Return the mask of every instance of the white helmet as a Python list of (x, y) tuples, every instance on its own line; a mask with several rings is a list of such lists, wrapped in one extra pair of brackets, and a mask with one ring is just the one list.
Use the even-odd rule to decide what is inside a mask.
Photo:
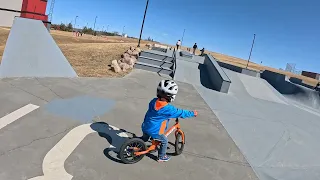
[(162, 80), (159, 84), (157, 88), (157, 97), (160, 98), (164, 98), (168, 100), (168, 102), (172, 102), (174, 101), (176, 96), (178, 92), (178, 86), (174, 81), (170, 80)]

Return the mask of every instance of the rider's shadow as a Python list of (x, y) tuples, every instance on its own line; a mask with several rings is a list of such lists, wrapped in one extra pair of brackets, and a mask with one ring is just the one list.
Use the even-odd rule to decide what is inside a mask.
[[(123, 163), (120, 159), (119, 154), (120, 149), (122, 145), (126, 141), (130, 138), (137, 138), (137, 136), (133, 133), (127, 131), (123, 129), (121, 129), (111, 126), (108, 124), (104, 122), (97, 122), (90, 125), (93, 130), (97, 132), (98, 132), (99, 136), (104, 138), (109, 142), (110, 146), (107, 148), (105, 148), (103, 152), (106, 157), (115, 162), (124, 164)], [(156, 161), (157, 160), (157, 156), (153, 153), (147, 153), (146, 156)], [(171, 149), (170, 145), (171, 146), (175, 145), (171, 142), (169, 142), (167, 150)], [(169, 152), (166, 153), (169, 155), (173, 156), (176, 154)], [(147, 143), (147, 144), (151, 145), (151, 143), (150, 139)]]
[(104, 149), (104, 155), (111, 160), (120, 163), (122, 163), (118, 155), (122, 144), (130, 138), (127, 134), (131, 134), (131, 137), (135, 137), (137, 136), (133, 133), (128, 132), (122, 129), (119, 129), (108, 124), (104, 122), (98, 122), (90, 125), (93, 130), (97, 132), (98, 132), (99, 136), (105, 138), (110, 144), (110, 146), (108, 148)]

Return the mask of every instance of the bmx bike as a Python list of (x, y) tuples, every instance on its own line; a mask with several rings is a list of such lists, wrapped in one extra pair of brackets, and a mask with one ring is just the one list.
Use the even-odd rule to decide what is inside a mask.
[[(147, 149), (147, 147), (144, 141), (140, 138), (132, 138), (125, 142), (121, 147), (119, 152), (119, 156), (122, 162), (126, 164), (133, 164), (138, 162), (143, 159), (145, 155), (158, 149), (158, 147), (160, 144), (160, 142), (156, 140), (152, 139), (152, 143)], [(166, 131), (164, 135), (167, 137), (173, 132), (175, 132), (175, 153), (176, 155), (180, 155), (183, 151), (185, 142), (185, 135), (180, 126), (179, 120), (180, 119), (176, 118), (175, 123), (171, 128)]]

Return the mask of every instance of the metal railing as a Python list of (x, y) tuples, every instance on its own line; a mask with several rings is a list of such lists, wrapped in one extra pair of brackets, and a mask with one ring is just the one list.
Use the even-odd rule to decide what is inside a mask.
[(173, 65), (174, 63), (173, 71), (173, 77), (174, 77), (176, 70), (176, 63), (177, 65), (176, 60), (176, 49), (174, 48), (172, 57), (173, 59)]

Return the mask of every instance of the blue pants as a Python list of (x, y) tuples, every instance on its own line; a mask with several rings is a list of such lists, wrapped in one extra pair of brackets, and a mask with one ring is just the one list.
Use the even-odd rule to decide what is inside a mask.
[[(153, 137), (151, 137), (155, 140), (159, 141), (161, 144), (160, 143), (160, 148), (158, 152), (158, 156), (160, 157), (164, 157), (166, 154), (167, 147), (168, 145), (168, 141), (167, 137), (163, 134), (161, 135), (157, 135)], [(143, 132), (142, 140), (146, 142), (147, 141), (149, 140), (150, 136), (148, 134), (144, 133)]]

